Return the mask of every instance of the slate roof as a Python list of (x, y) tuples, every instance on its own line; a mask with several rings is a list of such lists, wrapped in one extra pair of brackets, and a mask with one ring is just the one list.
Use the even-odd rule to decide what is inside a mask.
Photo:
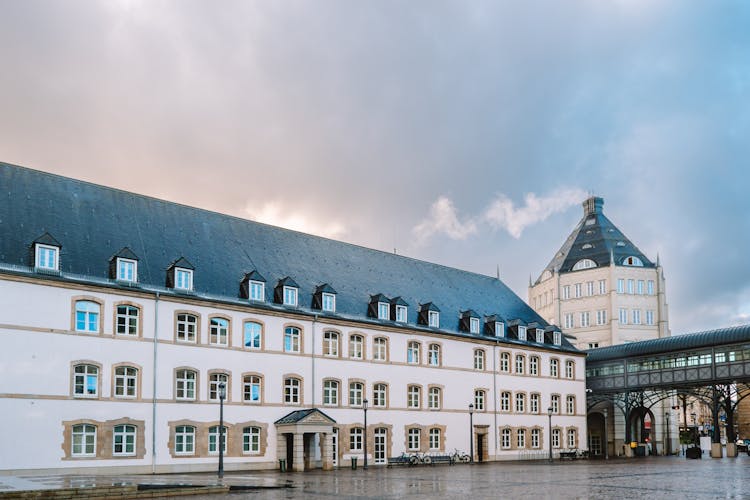
[[(442, 311), (439, 332), (469, 336), (459, 331), (460, 311), (471, 309), (483, 316), (499, 315), (504, 318), (546, 324), (542, 318), (498, 279), (389, 253), (276, 227), (0, 162), (0, 265), (31, 266), (29, 247), (35, 239), (47, 232), (61, 243), (60, 276), (47, 279), (64, 279), (69, 273), (108, 281), (108, 262), (114, 253), (127, 246), (138, 258), (138, 286), (172, 292), (163, 288), (167, 267), (182, 256), (194, 267), (194, 294), (235, 303), (248, 303), (239, 298), (239, 285), (246, 273), (256, 269), (272, 283), (290, 276), (299, 286), (299, 307), (293, 309), (301, 313), (328, 314), (310, 308), (316, 286), (326, 283), (337, 291), (335, 316), (400, 328), (395, 322), (367, 317), (370, 296), (377, 293), (400, 298), (408, 303), (408, 329), (436, 330), (417, 324), (418, 304), (433, 304)], [(253, 305), (273, 309), (288, 309), (273, 302), (273, 290), (266, 289), (266, 303)], [(568, 341), (564, 339), (563, 346), (546, 347), (578, 352)], [(109, 286), (121, 286), (110, 280)]]
[(587, 364), (612, 360), (620, 360), (625, 358), (656, 355), (668, 352), (675, 352), (719, 345), (728, 345), (745, 342), (750, 342), (750, 325), (738, 326), (649, 340), (587, 350)]
[[(581, 259), (591, 259), (600, 267), (609, 265), (613, 256), (616, 265), (622, 265), (622, 260), (629, 256), (638, 257), (642, 262), (644, 267), (655, 267), (654, 263), (644, 255), (603, 213), (602, 209), (604, 201), (601, 197), (591, 197), (583, 202), (584, 215), (575, 228), (546, 267), (545, 271), (564, 273), (571, 272), (574, 265)], [(541, 276), (536, 283), (541, 281)]]

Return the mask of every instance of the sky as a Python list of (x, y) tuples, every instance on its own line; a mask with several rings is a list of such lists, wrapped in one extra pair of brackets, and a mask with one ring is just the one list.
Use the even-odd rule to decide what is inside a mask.
[(317, 1), (0, 0), (0, 160), (62, 175), (315, 234), (488, 275), (497, 275), (525, 300), (529, 278), (536, 279), (582, 216), (581, 202), (592, 193), (605, 198), (604, 213), (653, 261), (658, 255), (665, 271), (672, 334), (750, 323), (750, 165), (750, 3), (741, 1), (600, 0), (540, 1)]

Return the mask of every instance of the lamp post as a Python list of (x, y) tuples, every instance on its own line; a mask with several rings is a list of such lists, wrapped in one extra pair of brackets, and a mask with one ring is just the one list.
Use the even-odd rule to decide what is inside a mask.
[(469, 435), (470, 441), (470, 462), (473, 463), (474, 461), (474, 454), (473, 431), (473, 417), (474, 403), (469, 404), (470, 426), (470, 431)]
[(665, 413), (666, 425), (666, 436), (665, 451), (667, 455), (670, 455), (670, 427), (669, 429), (670, 423), (670, 414), (668, 411)]
[(367, 435), (367, 418), (368, 400), (364, 398), (363, 402), (364, 420), (364, 437), (363, 435), (364, 443), (364, 453), (363, 468), (366, 469), (368, 468), (368, 458)]
[(553, 462), (552, 443), (552, 432), (551, 419), (553, 411), (553, 407), (548, 407), (547, 411), (548, 415), (549, 423), (549, 462)]
[(604, 442), (605, 456), (605, 460), (608, 460), (608, 446), (607, 427), (607, 423), (608, 411), (605, 407), (605, 409), (603, 409), (604, 423)]
[(219, 439), (218, 445), (219, 449), (218, 479), (222, 479), (224, 475), (224, 465), (223, 461), (224, 449), (224, 437), (223, 414), (223, 403), (226, 396), (226, 385), (224, 382), (220, 382), (218, 387), (219, 393), (220, 406)]

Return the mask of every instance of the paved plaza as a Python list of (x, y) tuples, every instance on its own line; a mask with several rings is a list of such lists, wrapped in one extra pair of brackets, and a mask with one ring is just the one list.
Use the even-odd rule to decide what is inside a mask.
[[(736, 458), (689, 460), (679, 457), (656, 457), (626, 460), (531, 463), (513, 462), (447, 466), (397, 467), (391, 468), (371, 467), (367, 470), (340, 469), (332, 472), (315, 471), (282, 474), (275, 472), (228, 473), (223, 483), (247, 489), (223, 495), (203, 495), (183, 497), (196, 500), (224, 498), (234, 499), (296, 499), (306, 498), (397, 499), (402, 498), (425, 499), (444, 498), (475, 499), (494, 498), (603, 498), (632, 499), (648, 497), (662, 499), (750, 498), (750, 457), (744, 454)], [(216, 484), (216, 477), (212, 474), (184, 474), (179, 475), (69, 476), (44, 476), (30, 477), (0, 476), (0, 490), (47, 488), (115, 484)]]

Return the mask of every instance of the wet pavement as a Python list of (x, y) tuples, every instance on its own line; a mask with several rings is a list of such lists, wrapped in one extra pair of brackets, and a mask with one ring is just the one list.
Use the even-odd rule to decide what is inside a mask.
[[(224, 484), (253, 488), (224, 495), (202, 495), (183, 497), (196, 500), (280, 499), (320, 498), (361, 499), (426, 499), (445, 498), (476, 499), (493, 498), (634, 499), (639, 498), (678, 499), (750, 498), (750, 457), (742, 455), (736, 458), (688, 460), (682, 457), (652, 457), (628, 460), (557, 462), (509, 462), (447, 466), (395, 467), (391, 468), (371, 467), (367, 470), (340, 469), (332, 472), (314, 471), (284, 474), (274, 472), (226, 473)], [(41, 487), (79, 487), (84, 485), (143, 484), (217, 484), (216, 476), (212, 474), (191, 474), (163, 475), (0, 477), (0, 492), (12, 489), (37, 489)], [(26, 488), (30, 484), (35, 484), (37, 488)]]

